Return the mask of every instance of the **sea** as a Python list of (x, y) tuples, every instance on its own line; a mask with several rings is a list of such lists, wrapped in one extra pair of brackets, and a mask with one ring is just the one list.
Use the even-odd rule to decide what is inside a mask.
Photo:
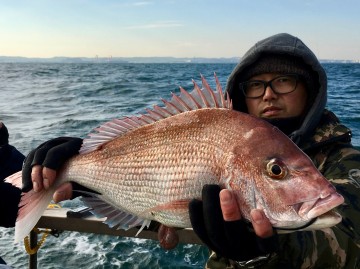
[[(153, 63), (0, 63), (0, 120), (6, 124), (10, 134), (10, 143), (25, 155), (41, 143), (52, 138), (63, 136), (84, 137), (103, 122), (116, 118), (144, 113), (146, 108), (161, 104), (161, 98), (170, 99), (172, 92), (179, 93), (179, 85), (188, 90), (193, 90), (193, 80), (201, 85), (201, 74), (207, 79), (211, 87), (215, 87), (214, 72), (224, 89), (227, 79), (234, 67), (235, 63)], [(200, 245), (180, 244), (174, 249), (167, 251), (161, 249), (157, 241), (137, 238), (127, 238), (63, 231), (58, 238), (49, 236), (38, 252), (38, 269), (117, 268), (203, 268), (209, 254), (208, 248)], [(328, 99), (327, 108), (335, 112), (343, 123), (352, 129), (353, 133), (352, 141), (355, 146), (360, 147), (360, 63), (322, 63), (328, 74)], [(0, 255), (8, 264), (17, 269), (28, 268), (28, 257), (22, 243), (13, 244), (14, 229), (0, 228)], [(60, 206), (69, 207), (76, 207), (80, 201), (64, 202)]]

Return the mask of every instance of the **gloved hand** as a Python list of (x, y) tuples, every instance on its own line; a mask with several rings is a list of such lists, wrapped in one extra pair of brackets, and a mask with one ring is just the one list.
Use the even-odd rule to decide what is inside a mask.
[(268, 254), (276, 251), (277, 247), (277, 235), (274, 233), (273, 235), (266, 238), (259, 238), (254, 232), (250, 231), (245, 221), (241, 220), (231, 221), (224, 221), (223, 215), (221, 210), (219, 197), (220, 189), (219, 185), (205, 185), (202, 191), (202, 201), (194, 199), (189, 204), (189, 211), (191, 223), (194, 231), (205, 244), (211, 249), (220, 255), (226, 258), (237, 261), (244, 261), (252, 259), (259, 256)]
[(30, 191), (33, 187), (33, 183), (31, 178), (31, 174), (33, 166), (38, 165), (49, 168), (54, 170), (58, 170), (64, 163), (67, 160), (71, 157), (77, 154), (82, 144), (82, 139), (73, 137), (59, 137), (45, 142), (30, 152), (26, 158), (23, 165), (22, 174), (22, 191), (26, 192)]

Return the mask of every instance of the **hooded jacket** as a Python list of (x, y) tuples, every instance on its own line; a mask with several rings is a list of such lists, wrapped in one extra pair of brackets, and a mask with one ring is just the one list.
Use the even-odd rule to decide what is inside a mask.
[(327, 78), (324, 70), (315, 56), (305, 45), (301, 40), (288, 34), (278, 34), (260, 41), (247, 52), (229, 77), (226, 89), (233, 102), (233, 108), (246, 113), (245, 99), (238, 85), (244, 77), (248, 67), (263, 55), (268, 54), (275, 54), (294, 56), (303, 61), (309, 66), (317, 79), (319, 87), (312, 89), (314, 94), (313, 103), (309, 108), (300, 127), (292, 132), (289, 136), (311, 159), (320, 172), (334, 185), (339, 193), (343, 195), (345, 203), (336, 209), (342, 216), (342, 222), (333, 227), (322, 230), (310, 231), (301, 231), (279, 235), (279, 251), (268, 260), (263, 263), (256, 265), (251, 264), (243, 265), (212, 253), (205, 267), (210, 269), (231, 268), (350, 268), (360, 268), (360, 152), (351, 145), (351, 132), (346, 126), (342, 125), (336, 116), (332, 112), (325, 109), (327, 92)]
[(307, 138), (317, 125), (319, 123), (321, 115), (325, 107), (327, 100), (327, 77), (325, 71), (312, 51), (298, 38), (285, 33), (281, 33), (267, 38), (258, 42), (244, 54), (240, 62), (235, 68), (229, 77), (226, 90), (229, 94), (230, 99), (233, 100), (233, 106), (235, 110), (246, 112), (245, 98), (239, 87), (239, 83), (243, 81), (244, 75), (250, 66), (254, 64), (261, 56), (268, 55), (278, 55), (294, 57), (305, 64), (311, 71), (319, 87), (314, 89), (312, 89), (313, 101), (310, 108), (304, 118), (302, 125), (289, 136), (294, 142), (298, 144), (303, 140)]

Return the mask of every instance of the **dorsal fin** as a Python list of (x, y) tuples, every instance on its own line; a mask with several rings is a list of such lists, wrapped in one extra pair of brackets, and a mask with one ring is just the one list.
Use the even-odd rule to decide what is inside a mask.
[(221, 108), (232, 109), (232, 103), (228, 95), (226, 99), (224, 97), (223, 91), (215, 72), (214, 74), (216, 85), (216, 90), (214, 91), (209, 85), (205, 78), (201, 74), (202, 88), (199, 87), (193, 79), (194, 87), (193, 91), (189, 93), (180, 86), (180, 94), (176, 95), (172, 92), (172, 99), (169, 101), (161, 99), (166, 107), (155, 106), (154, 104), (153, 109), (145, 109), (147, 113), (136, 116), (124, 117), (120, 119), (114, 119), (101, 125), (88, 135), (88, 138), (84, 139), (83, 144), (79, 152), (82, 154), (88, 153), (98, 149), (104, 144), (130, 131), (145, 125), (188, 111), (206, 108)]

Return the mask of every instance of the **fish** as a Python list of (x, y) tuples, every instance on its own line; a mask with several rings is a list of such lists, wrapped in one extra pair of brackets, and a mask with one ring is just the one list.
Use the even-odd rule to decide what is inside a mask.
[[(19, 206), (19, 211), (15, 228), (15, 243), (25, 237), (35, 225), (50, 202), (57, 187), (65, 182), (75, 182), (95, 192), (85, 193), (90, 197), (82, 197), (83, 201), (97, 217), (106, 218), (104, 222), (110, 227), (116, 229), (128, 229), (132, 227), (140, 227), (139, 232), (153, 221), (161, 223), (164, 227), (175, 228), (191, 228), (188, 209), (189, 202), (193, 199), (201, 199), (201, 190), (205, 184), (216, 184), (233, 192), (244, 219), (250, 221), (250, 211), (255, 208), (262, 209), (275, 229), (287, 231), (321, 229), (334, 226), (340, 222), (342, 218), (335, 208), (343, 203), (344, 199), (335, 188), (316, 168), (309, 157), (292, 141), (277, 128), (262, 119), (232, 109), (232, 99), (224, 95), (220, 82), (214, 72), (216, 90), (212, 89), (206, 79), (201, 74), (201, 87), (193, 79), (194, 89), (190, 92), (180, 87), (180, 94), (173, 93), (170, 100), (161, 99), (164, 105), (155, 105), (151, 108), (146, 108), (144, 113), (111, 120), (94, 129), (84, 140), (78, 155), (71, 158), (61, 167), (55, 183), (50, 189), (37, 192), (31, 191), (23, 194)], [(17, 172), (10, 181), (20, 180), (22, 172)]]

